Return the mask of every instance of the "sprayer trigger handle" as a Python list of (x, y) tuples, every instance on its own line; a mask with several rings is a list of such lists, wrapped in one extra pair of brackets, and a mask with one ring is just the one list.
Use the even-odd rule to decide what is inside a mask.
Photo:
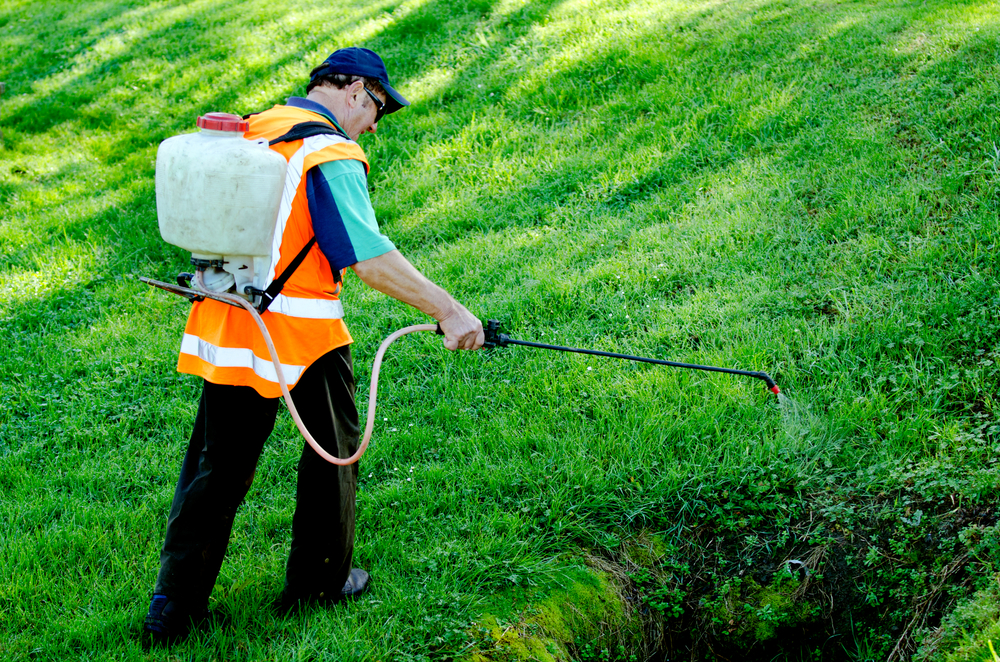
[(438, 335), (445, 335), (441, 327), (440, 323), (439, 321), (436, 325), (435, 333)]

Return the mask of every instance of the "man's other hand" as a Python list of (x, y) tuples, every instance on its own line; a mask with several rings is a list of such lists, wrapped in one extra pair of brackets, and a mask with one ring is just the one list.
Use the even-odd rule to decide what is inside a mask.
[(453, 351), (458, 349), (473, 350), (479, 349), (483, 345), (485, 338), (481, 321), (470, 313), (467, 309), (456, 302), (456, 308), (452, 313), (440, 320), (440, 326), (445, 335), (444, 346), (448, 349)]

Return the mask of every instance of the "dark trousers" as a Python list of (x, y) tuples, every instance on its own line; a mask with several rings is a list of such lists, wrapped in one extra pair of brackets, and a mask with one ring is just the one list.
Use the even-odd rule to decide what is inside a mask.
[[(250, 488), (261, 451), (274, 426), (279, 400), (262, 397), (250, 387), (219, 385), (205, 381), (192, 436), (181, 469), (168, 521), (155, 591), (198, 609), (206, 604), (220, 570), (231, 533), (235, 513)], [(338, 598), (351, 570), (355, 528), (355, 500), (358, 472), (357, 463), (343, 468), (326, 462), (305, 443), (298, 465), (296, 507), (292, 524), (292, 540), (286, 571), (284, 594), (290, 599)], [(360, 439), (350, 349), (348, 345), (324, 355), (307, 369), (291, 392), (295, 405), (308, 430), (326, 451), (341, 458), (355, 453)]]

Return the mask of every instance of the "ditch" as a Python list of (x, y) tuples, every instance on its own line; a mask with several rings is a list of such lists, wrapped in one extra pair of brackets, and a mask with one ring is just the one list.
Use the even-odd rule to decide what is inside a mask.
[[(723, 519), (704, 522), (673, 544), (646, 533), (605, 559), (643, 628), (640, 660), (880, 660), (940, 659), (934, 645), (942, 619), (958, 601), (995, 575), (1000, 545), (997, 503), (966, 503), (957, 495), (919, 503), (900, 494), (840, 503), (806, 513), (776, 526), (750, 526), (753, 515), (736, 507)], [(578, 648), (579, 660), (634, 659), (609, 653), (622, 642), (609, 646), (584, 642)]]

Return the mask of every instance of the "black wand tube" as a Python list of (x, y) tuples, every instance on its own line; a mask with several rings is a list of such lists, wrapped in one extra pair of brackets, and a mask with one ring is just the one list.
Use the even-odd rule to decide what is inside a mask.
[(505, 347), (509, 345), (516, 345), (551, 350), (568, 352), (622, 359), (688, 369), (692, 369), (753, 377), (764, 380), (769, 390), (777, 395), (781, 392), (773, 379), (766, 372), (754, 371), (749, 371), (656, 359), (624, 354), (522, 341), (510, 338), (507, 334), (498, 333), (499, 321), (489, 319), (485, 333), (486, 337), (485, 347)]

